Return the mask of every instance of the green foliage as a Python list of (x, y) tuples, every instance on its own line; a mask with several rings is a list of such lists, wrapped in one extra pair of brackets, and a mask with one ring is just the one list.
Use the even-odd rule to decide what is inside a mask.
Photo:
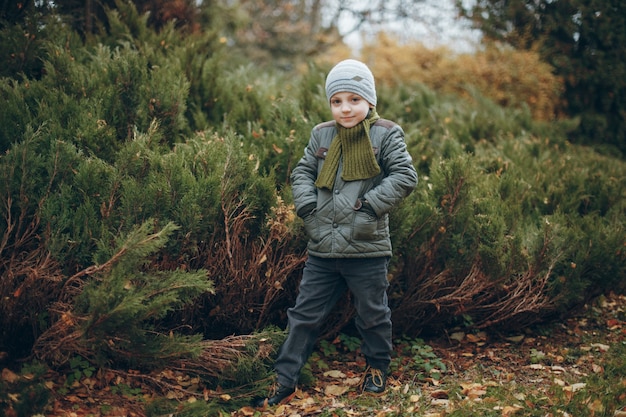
[(623, 114), (626, 104), (624, 92), (626, 88), (626, 68), (622, 58), (626, 44), (625, 5), (623, 1), (579, 0), (555, 1), (543, 0), (530, 4), (523, 0), (504, 2), (493, 0), (483, 0), (473, 4), (465, 13), (489, 38), (504, 41), (518, 49), (539, 51), (543, 61), (553, 66), (556, 74), (565, 80), (564, 104), (566, 112), (572, 117), (579, 117), (580, 123), (573, 135), (577, 143), (611, 147), (613, 154), (626, 151), (626, 129)]
[(111, 387), (111, 392), (116, 395), (121, 395), (127, 397), (136, 397), (141, 396), (142, 392), (142, 388), (134, 388), (126, 384), (118, 384)]
[(342, 332), (339, 336), (339, 340), (340, 340), (342, 344), (348, 352), (355, 352), (359, 349), (361, 345), (361, 341), (360, 338), (348, 335)]
[[(62, 24), (52, 16), (46, 16), (35, 10), (30, 10), (24, 16), (23, 21), (11, 23), (0, 19), (0, 54), (3, 58), (3, 64), (0, 70), (0, 77), (7, 77), (18, 78), (22, 75), (26, 78), (39, 78), (42, 74), (43, 65), (42, 58), (45, 54), (45, 45), (48, 39), (58, 36), (63, 33)], [(22, 9), (24, 4), (16, 3), (17, 9)], [(7, 11), (4, 6), (2, 12)]]
[[(4, 283), (14, 275), (15, 263), (9, 263), (36, 248), (56, 262), (64, 277), (114, 258), (129, 236), (136, 236), (149, 222), (156, 230), (167, 227), (168, 238), (158, 247), (137, 255), (137, 264), (125, 259), (105, 273), (88, 279), (76, 312), (91, 317), (85, 330), (103, 352), (102, 362), (117, 361), (122, 351), (137, 349), (143, 341), (161, 350), (165, 339), (151, 338), (180, 318), (208, 334), (219, 329), (228, 333), (255, 330), (268, 324), (284, 324), (284, 309), (294, 298), (305, 237), (289, 206), (289, 174), (301, 155), (314, 124), (330, 119), (323, 83), (327, 69), (311, 65), (292, 73), (262, 70), (239, 57), (231, 57), (225, 25), (238, 19), (233, 15), (198, 34), (179, 31), (173, 23), (151, 30), (149, 18), (122, 1), (109, 13), (107, 31), (83, 38), (63, 24), (2, 26), (2, 53), (24, 52), (23, 62), (11, 61), (0, 84), (0, 271)], [(462, 97), (446, 95), (411, 80), (379, 83), (379, 114), (400, 123), (420, 177), (419, 186), (392, 215), (393, 258), (391, 304), (407, 321), (394, 320), (396, 330), (414, 335), (429, 324), (463, 323), (465, 326), (490, 326), (505, 317), (520, 326), (566, 310), (608, 289), (624, 290), (626, 257), (624, 249), (626, 169), (622, 161), (566, 141), (579, 121), (535, 122), (535, 107), (510, 108), (475, 86), (462, 86)], [(31, 316), (55, 320), (44, 313), (57, 293), (42, 286), (35, 294), (49, 294)], [(514, 306), (530, 306), (518, 294), (539, 294), (542, 303), (518, 314)], [(123, 329), (137, 333), (136, 343), (104, 337)], [(209, 279), (216, 283), (210, 297), (206, 287), (200, 302), (188, 306)], [(3, 300), (10, 299), (22, 281), (1, 288)], [(186, 292), (174, 284), (190, 275), (195, 287)], [(471, 282), (480, 283), (475, 293), (453, 293)], [(342, 341), (342, 348), (355, 349), (356, 341)], [(254, 366), (241, 365), (248, 375), (258, 370)], [(149, 361), (140, 355), (122, 362)], [(166, 284), (181, 291), (176, 294), (166, 291)]]
[(79, 356), (75, 356), (69, 360), (70, 373), (68, 375), (66, 381), (66, 386), (71, 386), (74, 382), (79, 381), (83, 378), (88, 378), (94, 375), (95, 369), (89, 361), (84, 358)]
[(400, 348), (402, 355), (393, 359), (390, 368), (394, 371), (400, 371), (405, 374), (409, 372), (416, 373), (415, 379), (422, 380), (425, 378), (432, 378), (436, 380), (440, 380), (443, 373), (447, 372), (447, 367), (443, 360), (437, 356), (432, 347), (428, 345), (421, 339), (410, 339), (406, 338), (395, 342)]
[(264, 383), (272, 374), (273, 366), (273, 361), (278, 349), (286, 338), (286, 331), (270, 326), (261, 331), (254, 333), (252, 339), (248, 341), (242, 355), (228, 367), (221, 372), (220, 378), (216, 381), (210, 382), (223, 388), (234, 388), (244, 386), (250, 384), (260, 384), (267, 388)]
[[(188, 272), (177, 269), (173, 271), (153, 271), (146, 267), (151, 261), (150, 256), (163, 247), (176, 227), (169, 223), (158, 232), (150, 234), (153, 224), (149, 221), (119, 239), (111, 255), (112, 264), (109, 271), (87, 285), (76, 301), (76, 313), (86, 317), (82, 325), (83, 341), (98, 358), (101, 365), (113, 360), (127, 362), (136, 366), (147, 367), (161, 366), (165, 360), (200, 354), (201, 335), (184, 336), (160, 330), (157, 323), (171, 312), (179, 309), (205, 292), (213, 290), (212, 283), (207, 277), (205, 271)], [(106, 252), (106, 245), (102, 245), (100, 250)]]

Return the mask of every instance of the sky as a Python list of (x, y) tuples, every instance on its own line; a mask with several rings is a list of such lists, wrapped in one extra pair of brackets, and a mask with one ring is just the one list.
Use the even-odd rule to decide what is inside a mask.
[[(354, 26), (356, 21), (346, 14), (339, 22), (341, 34), (345, 35), (344, 40), (353, 50), (358, 51), (365, 40), (379, 31), (383, 31), (396, 34), (402, 41), (417, 41), (430, 48), (445, 46), (458, 53), (474, 51), (480, 39), (480, 35), (478, 31), (470, 29), (468, 22), (460, 20), (456, 15), (456, 10), (454, 6), (454, 0), (425, 0), (414, 8), (419, 19), (396, 22), (391, 22), (383, 26), (365, 26), (361, 31), (347, 34)], [(393, 0), (389, 0), (386, 4), (392, 4)]]

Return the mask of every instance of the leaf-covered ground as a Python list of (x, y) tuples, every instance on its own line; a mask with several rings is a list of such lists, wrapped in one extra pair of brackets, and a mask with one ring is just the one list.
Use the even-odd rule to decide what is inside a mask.
[[(439, 416), (573, 416), (626, 416), (622, 408), (626, 403), (626, 296), (611, 295), (599, 299), (566, 321), (519, 332), (512, 330), (508, 334), (468, 333), (452, 330), (434, 340), (398, 340), (386, 396), (376, 398), (360, 395), (358, 388), (364, 364), (351, 338), (342, 338), (322, 344), (311, 362), (311, 382), (297, 391), (296, 396), (289, 404), (261, 410), (245, 406), (233, 406), (241, 400), (238, 394), (204, 390), (198, 381), (182, 372), (166, 371), (144, 379), (129, 378), (129, 372), (92, 374), (88, 368), (79, 368), (72, 383), (68, 385), (68, 375), (48, 374), (44, 387), (54, 393), (45, 416), (143, 416), (155, 385), (166, 390), (169, 385), (182, 404), (201, 402), (205, 399), (218, 398), (226, 411), (221, 416), (393, 416), (416, 415), (432, 417)], [(15, 384), (18, 377), (6, 368), (1, 376), (5, 384)], [(17, 416), (20, 412), (9, 406), (4, 415)]]

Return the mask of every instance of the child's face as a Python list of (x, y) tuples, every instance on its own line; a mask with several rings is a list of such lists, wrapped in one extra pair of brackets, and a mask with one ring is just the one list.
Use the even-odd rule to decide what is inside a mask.
[(339, 92), (332, 96), (330, 100), (330, 105), (333, 118), (336, 122), (345, 128), (350, 128), (355, 126), (366, 118), (371, 106), (364, 98), (357, 94), (349, 92)]

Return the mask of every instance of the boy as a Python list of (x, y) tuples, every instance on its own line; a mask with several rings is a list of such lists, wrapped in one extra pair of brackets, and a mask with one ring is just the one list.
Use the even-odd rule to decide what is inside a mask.
[(392, 347), (392, 326), (387, 299), (387, 268), (392, 252), (387, 213), (416, 187), (417, 175), (404, 141), (404, 132), (397, 124), (380, 118), (376, 111), (377, 100), (374, 78), (367, 65), (355, 60), (345, 60), (336, 65), (327, 76), (325, 88), (334, 120), (314, 126), (304, 154), (291, 175), (292, 187), (297, 215), (302, 218), (309, 237), (308, 254), (295, 306), (288, 310), (288, 334), (275, 363), (277, 382), (274, 392), (266, 398), (258, 398), (252, 403), (258, 407), (289, 402), (293, 396), (300, 372), (311, 354), (321, 326), (335, 304), (347, 289), (352, 292), (357, 315), (355, 322), (363, 341), (361, 349), (368, 363), (360, 388), (363, 393), (379, 396), (384, 394)]

